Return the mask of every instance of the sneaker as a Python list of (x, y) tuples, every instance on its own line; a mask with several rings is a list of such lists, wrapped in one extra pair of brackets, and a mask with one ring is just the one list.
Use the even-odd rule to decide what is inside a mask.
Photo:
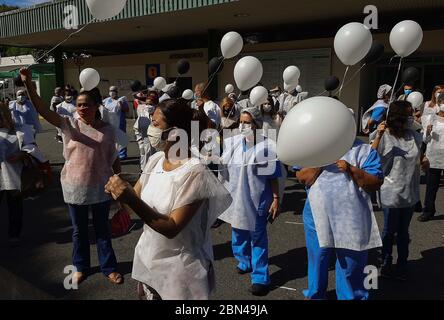
[(382, 266), (380, 271), (380, 275), (382, 278), (389, 279), (393, 278), (393, 273), (392, 266), (391, 264), (387, 264)]
[(417, 220), (420, 222), (426, 222), (432, 220), (434, 216), (434, 214), (428, 213), (424, 213), (418, 217)]
[(401, 267), (402, 266), (397, 266), (395, 277), (397, 280), (402, 281), (407, 281), (408, 277), (407, 276), (407, 268), (405, 266)]
[(237, 272), (238, 274), (242, 275), (246, 274), (251, 273), (251, 270), (242, 270), (241, 268), (237, 267), (236, 266)]
[(250, 293), (255, 296), (266, 296), (269, 292), (270, 290), (268, 285), (258, 284), (253, 284), (250, 289)]

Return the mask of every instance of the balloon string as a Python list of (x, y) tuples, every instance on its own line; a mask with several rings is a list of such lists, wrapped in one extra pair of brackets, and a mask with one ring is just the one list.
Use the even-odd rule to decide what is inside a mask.
[(204, 94), (214, 79), (218, 72), (219, 72), (222, 65), (225, 59), (224, 57), (219, 64), (218, 67), (214, 73), (210, 75), (208, 82), (206, 85), (206, 86), (203, 91)]
[(84, 30), (84, 29), (92, 23), (96, 21), (95, 17), (81, 28), (80, 29), (75, 31), (70, 34), (63, 40), (55, 46), (48, 51), (43, 54), (43, 55), (36, 59), (34, 63), (27, 66), (27, 69), (33, 65), (33, 64), (37, 64), (40, 60), (47, 56), (56, 49), (63, 44), (69, 40), (70, 38)]
[(366, 65), (366, 63), (364, 63), (351, 77), (344, 85), (343, 87), (345, 88), (346, 87), (351, 83), (354, 79), (362, 70)]
[(347, 66), (347, 67), (344, 74), (341, 86), (338, 92), (339, 92), (339, 99), (341, 98), (342, 90), (344, 86), (345, 80), (350, 67), (351, 66)]
[(393, 88), (392, 91), (390, 99), (390, 103), (391, 103), (395, 100), (393, 100), (395, 92), (396, 86), (396, 85), (398, 81), (399, 76), (402, 64), (402, 58), (401, 56), (398, 66), (397, 74), (396, 75), (394, 84), (392, 88)]

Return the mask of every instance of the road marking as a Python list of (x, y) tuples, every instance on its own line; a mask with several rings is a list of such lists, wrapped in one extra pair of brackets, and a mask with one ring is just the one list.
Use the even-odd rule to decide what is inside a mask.
[(288, 224), (299, 225), (303, 225), (303, 223), (293, 222), (288, 221), (284, 223)]
[(276, 287), (278, 288), (290, 291), (297, 291), (299, 290), (287, 287), (282, 286), (280, 287)]

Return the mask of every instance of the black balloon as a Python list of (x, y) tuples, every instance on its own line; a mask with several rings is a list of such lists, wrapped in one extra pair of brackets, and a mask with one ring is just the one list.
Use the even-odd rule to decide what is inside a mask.
[(337, 89), (338, 88), (340, 84), (340, 80), (335, 76), (329, 76), (325, 81), (325, 85), (324, 83), (325, 90), (329, 91), (333, 91)]
[(224, 68), (223, 57), (213, 57), (209, 62), (209, 74), (213, 74), (221, 72), (223, 69)]
[(172, 99), (178, 99), (180, 96), (180, 88), (176, 86), (172, 86), (168, 91), (167, 93), (170, 97)]
[(403, 71), (402, 78), (403, 83), (406, 84), (412, 84), (416, 82), (420, 77), (420, 72), (417, 68), (413, 67), (409, 67)]
[(183, 59), (177, 62), (177, 70), (180, 75), (186, 74), (189, 70), (190, 68), (190, 64), (187, 60)]
[(18, 76), (14, 78), (14, 85), (17, 87), (23, 87), (24, 85), (23, 80), (22, 82), (21, 77), (19, 74)]
[(377, 41), (373, 41), (372, 47), (371, 48), (367, 55), (364, 59), (364, 62), (367, 64), (375, 63), (376, 62), (383, 56), (385, 48), (383, 44)]
[(136, 80), (131, 83), (131, 89), (134, 93), (135, 92), (141, 91), (142, 87), (142, 85), (140, 81), (138, 80)]

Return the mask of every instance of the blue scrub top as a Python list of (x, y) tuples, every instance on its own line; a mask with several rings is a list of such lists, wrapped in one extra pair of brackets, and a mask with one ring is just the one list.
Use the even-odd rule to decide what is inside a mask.
[[(383, 179), (384, 175), (382, 169), (382, 165), (380, 157), (377, 151), (373, 149), (372, 149), (367, 159), (361, 169), (365, 171), (367, 173), (374, 176), (378, 177), (379, 179)], [(307, 198), (306, 203), (304, 209), (304, 214), (305, 212), (311, 216), (312, 215), (311, 208), (308, 197)], [(301, 167), (295, 166), (294, 165), (293, 170), (298, 171), (302, 169)], [(310, 188), (306, 187), (307, 196), (308, 195)]]
[(377, 129), (377, 126), (381, 123), (385, 116), (387, 112), (387, 109), (384, 107), (377, 107), (372, 111), (371, 120), (373, 120), (375, 122), (370, 130), (372, 132)]

